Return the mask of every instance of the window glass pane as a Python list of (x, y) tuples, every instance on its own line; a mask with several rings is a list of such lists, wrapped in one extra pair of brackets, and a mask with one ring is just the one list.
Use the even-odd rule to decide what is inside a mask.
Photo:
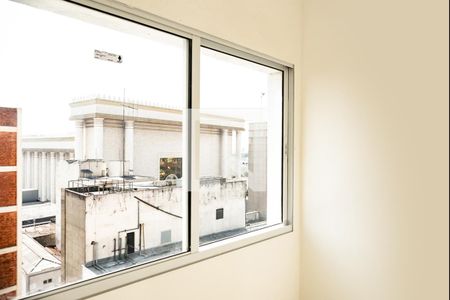
[(17, 247), (22, 263), (17, 281), (18, 294), (24, 296), (80, 280), (86, 279), (179, 253), (187, 250), (186, 187), (181, 165), (185, 157), (183, 151), (183, 115), (186, 108), (188, 79), (188, 40), (68, 3), (52, 1), (58, 14), (9, 1), (0, 1), (0, 55), (3, 59), (0, 71), (0, 106), (20, 107), (22, 111), (23, 204), (21, 210), (21, 244)]
[(205, 244), (282, 222), (282, 197), (282, 84), (283, 72), (206, 48), (201, 48), (201, 92), (200, 111), (201, 115), (200, 156), (200, 243)]

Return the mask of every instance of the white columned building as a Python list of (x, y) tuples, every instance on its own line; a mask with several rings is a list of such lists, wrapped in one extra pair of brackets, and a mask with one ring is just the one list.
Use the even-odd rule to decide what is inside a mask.
[(84, 140), (85, 124), (84, 120), (76, 120), (75, 123), (75, 140), (74, 138), (75, 143), (74, 147), (75, 155), (75, 159), (80, 160), (84, 159)]
[(94, 153), (95, 159), (103, 159), (104, 152), (103, 151), (104, 122), (104, 119), (102, 118), (95, 118), (93, 119), (94, 133), (94, 137), (93, 141), (94, 145)]
[(31, 165), (32, 167), (31, 159), (32, 161), (31, 151), (26, 151), (26, 166), (27, 166), (25, 174), (25, 180), (26, 188), (31, 188), (32, 186), (32, 170)]
[(45, 201), (47, 200), (47, 167), (46, 152), (41, 152), (41, 167), (40, 186), (41, 184), (40, 191), (40, 201), (44, 202)]
[(50, 161), (49, 180), (49, 198), (52, 203), (54, 203), (56, 202), (55, 195), (55, 183), (56, 177), (55, 179), (56, 163), (55, 152), (50, 152)]
[(228, 164), (229, 164), (228, 158), (230, 150), (229, 135), (229, 130), (227, 129), (222, 129), (221, 132), (221, 176), (227, 178), (229, 177), (229, 171), (228, 173), (229, 168)]
[(33, 153), (33, 158), (32, 177), (32, 185), (31, 183), (32, 188), (34, 188), (38, 189), (39, 187), (39, 175), (38, 170), (39, 172), (39, 160), (38, 153), (39, 152), (35, 151)]
[(129, 170), (132, 171), (134, 170), (134, 121), (130, 120), (126, 121), (125, 122), (125, 156), (124, 160), (129, 162)]
[(239, 178), (240, 176), (241, 178), (241, 140), (242, 138), (241, 131), (236, 130), (236, 150), (235, 157), (236, 155), (235, 162), (235, 176)]

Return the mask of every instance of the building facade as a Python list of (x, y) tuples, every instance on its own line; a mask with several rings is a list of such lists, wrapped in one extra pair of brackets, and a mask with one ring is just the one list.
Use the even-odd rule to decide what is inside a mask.
[(18, 144), (20, 137), (20, 111), (13, 108), (0, 108), (0, 147), (2, 150), (0, 152), (0, 266), (1, 270), (0, 277), (0, 299), (11, 299), (20, 295), (20, 283), (19, 276), (21, 260), (21, 252), (19, 232), (21, 198), (20, 187), (20, 172), (17, 168), (20, 158), (17, 154)]
[[(186, 192), (176, 179), (171, 184), (159, 186), (157, 182), (133, 180), (127, 181), (123, 190), (122, 182), (104, 178), (80, 186), (66, 189), (62, 207), (63, 236), (62, 241), (63, 275), (66, 282), (74, 281), (88, 277), (93, 273), (103, 273), (117, 269), (117, 268), (157, 259), (159, 257), (186, 251), (187, 232), (186, 221), (188, 217)], [(200, 208), (200, 239), (206, 240), (213, 235), (218, 234), (224, 235), (245, 230), (245, 205), (246, 179), (236, 179), (210, 178), (201, 180), (200, 187), (201, 199)]]

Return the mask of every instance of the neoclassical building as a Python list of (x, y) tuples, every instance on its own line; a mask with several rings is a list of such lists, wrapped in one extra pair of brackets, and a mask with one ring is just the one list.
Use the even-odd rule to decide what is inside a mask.
[[(169, 159), (182, 159), (183, 127), (183, 110), (132, 103), (125, 103), (115, 100), (95, 98), (71, 103), (71, 119), (75, 124), (75, 135), (60, 137), (25, 137), (22, 143), (23, 163), (23, 188), (38, 190), (38, 197), (41, 202), (49, 201), (55, 203), (62, 186), (56, 183), (61, 174), (56, 174), (63, 161), (74, 160), (81, 161), (93, 159), (106, 161), (109, 176), (134, 175), (145, 176), (161, 180), (161, 165)], [(201, 122), (200, 149), (202, 150), (200, 172), (201, 177), (239, 177), (241, 173), (241, 155), (242, 133), (245, 129), (245, 121), (238, 118), (201, 114)]]
[[(106, 177), (135, 176), (149, 180), (164, 180), (169, 175), (178, 177), (182, 176), (183, 130), (183, 110), (133, 103), (125, 103), (115, 100), (95, 98), (71, 103), (71, 119), (75, 124), (75, 135), (59, 137), (24, 137), (22, 144), (23, 159), (24, 163), (23, 177), (24, 200), (34, 204), (23, 206), (22, 220), (26, 222), (44, 220), (54, 217), (56, 221), (56, 247), (60, 248), (61, 226), (61, 196), (62, 190), (81, 177), (90, 177), (95, 172), (95, 176)], [(201, 151), (200, 174), (201, 178), (241, 178), (243, 168), (243, 157), (241, 150), (242, 140), (242, 133), (247, 128), (243, 119), (201, 113), (200, 136), (200, 147)]]

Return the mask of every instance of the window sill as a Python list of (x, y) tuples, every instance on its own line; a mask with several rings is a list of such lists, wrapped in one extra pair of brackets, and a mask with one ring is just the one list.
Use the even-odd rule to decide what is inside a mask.
[(257, 243), (289, 233), (293, 231), (293, 225), (278, 224), (271, 226), (242, 235), (216, 242), (200, 247), (198, 252), (194, 253), (190, 252), (179, 254), (163, 259), (131, 268), (84, 281), (66, 285), (66, 286), (27, 297), (24, 299), (77, 299), (90, 297), (143, 280), (206, 260), (233, 251), (256, 244)]

